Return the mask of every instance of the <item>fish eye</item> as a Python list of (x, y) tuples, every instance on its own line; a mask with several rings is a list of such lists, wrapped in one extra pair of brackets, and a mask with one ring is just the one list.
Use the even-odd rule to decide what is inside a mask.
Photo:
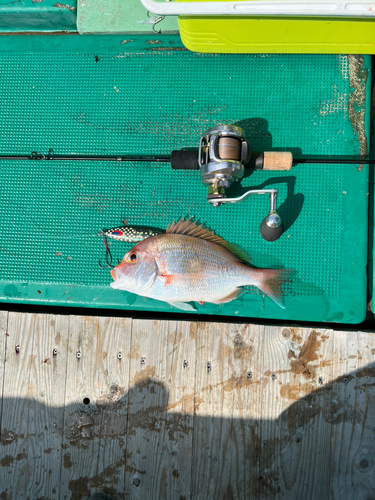
[(137, 259), (137, 254), (134, 252), (130, 254), (129, 259), (131, 262), (135, 262)]

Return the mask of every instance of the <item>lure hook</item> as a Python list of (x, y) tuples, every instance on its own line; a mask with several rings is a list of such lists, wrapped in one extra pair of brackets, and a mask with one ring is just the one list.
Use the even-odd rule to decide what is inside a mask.
[(102, 265), (100, 260), (98, 261), (99, 265), (100, 268), (103, 269), (110, 267), (112, 267), (110, 268), (116, 267), (111, 264), (112, 262), (112, 258), (110, 250), (107, 244), (106, 237), (103, 232), (104, 231), (101, 231), (97, 234), (101, 236), (102, 236), (103, 241), (105, 248), (105, 261), (106, 265), (104, 266)]
[(155, 29), (155, 25), (157, 24), (163, 20), (165, 16), (158, 16), (154, 18), (151, 18), (150, 13), (151, 12), (147, 11), (147, 16), (153, 21), (152, 25), (152, 29), (155, 34), (161, 34), (161, 30), (157, 31)]

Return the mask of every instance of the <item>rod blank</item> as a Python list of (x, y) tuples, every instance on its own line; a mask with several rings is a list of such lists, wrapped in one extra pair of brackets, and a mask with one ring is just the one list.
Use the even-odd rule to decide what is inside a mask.
[[(0, 160), (18, 160), (49, 161), (104, 161), (127, 162), (172, 163), (172, 168), (183, 169), (199, 169), (197, 158), (197, 151), (187, 150), (173, 151), (171, 155), (131, 155), (127, 156), (115, 155), (70, 155), (48, 154), (45, 155), (41, 153), (33, 152), (29, 155), (0, 155)], [(375, 164), (375, 160), (367, 159), (328, 158), (303, 158), (299, 159), (293, 158), (292, 164), (354, 164), (352, 165), (368, 164), (372, 165)], [(178, 166), (176, 162), (180, 163), (185, 155), (186, 162), (184, 166)]]

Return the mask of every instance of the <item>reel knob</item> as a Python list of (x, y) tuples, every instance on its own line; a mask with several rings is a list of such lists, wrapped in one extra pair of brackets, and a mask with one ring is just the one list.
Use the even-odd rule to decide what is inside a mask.
[(275, 212), (277, 211), (272, 211), (263, 219), (260, 228), (260, 233), (264, 240), (270, 242), (275, 241), (280, 238), (283, 233), (284, 229), (283, 221), (281, 217)]

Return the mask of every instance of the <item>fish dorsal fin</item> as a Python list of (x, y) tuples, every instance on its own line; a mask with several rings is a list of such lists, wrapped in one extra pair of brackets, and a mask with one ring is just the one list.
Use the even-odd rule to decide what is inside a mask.
[(183, 217), (176, 221), (175, 221), (167, 228), (166, 233), (172, 233), (195, 237), (206, 240), (219, 245), (227, 250), (235, 256), (241, 261), (250, 263), (251, 259), (246, 251), (234, 244), (228, 242), (219, 236), (213, 231), (198, 221), (194, 220), (193, 217), (186, 219)]

